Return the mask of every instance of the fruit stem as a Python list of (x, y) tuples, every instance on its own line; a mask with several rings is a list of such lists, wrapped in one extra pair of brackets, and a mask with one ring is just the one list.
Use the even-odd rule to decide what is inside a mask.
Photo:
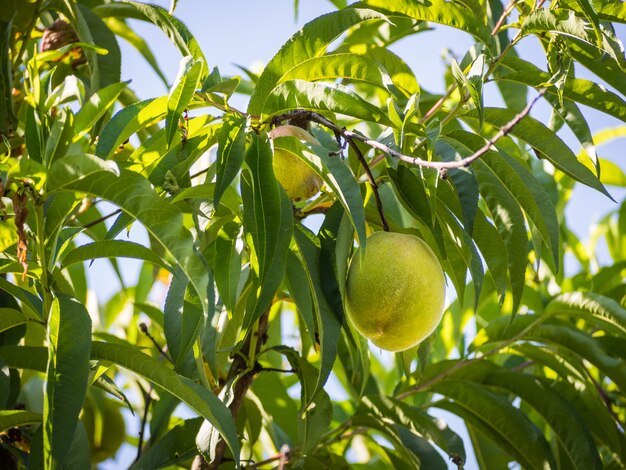
[(378, 185), (364, 156), (358, 146), (353, 140), (348, 138), (347, 140), (356, 155), (364, 170), (375, 197), (376, 201), (377, 208), (380, 215), (382, 226), (384, 231), (389, 232), (389, 227), (385, 216), (383, 207), (381, 199), (379, 193), (378, 189)]

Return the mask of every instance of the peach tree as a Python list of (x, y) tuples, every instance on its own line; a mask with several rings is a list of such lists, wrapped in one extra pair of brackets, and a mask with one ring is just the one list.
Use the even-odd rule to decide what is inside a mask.
[[(223, 75), (174, 10), (135, 1), (83, 0), (3, 0), (0, 13), (0, 455), (3, 468), (83, 468), (118, 455), (116, 468), (428, 468), (464, 467), (470, 455), (480, 468), (618, 469), (626, 467), (626, 281), (626, 205), (613, 199), (626, 184), (624, 172), (597, 147), (625, 133), (623, 125), (593, 136), (587, 117), (590, 109), (626, 122), (626, 59), (617, 32), (626, 21), (626, 3), (610, 0), (368, 0), (351, 4), (338, 0), (286, 41), (259, 74), (243, 68), (241, 76)], [(354, 252), (367, 253), (367, 237), (378, 230), (416, 235), (428, 245), (445, 270), (449, 298), (440, 327), (417, 346), (393, 355), (381, 352), (358, 333), (345, 315), (346, 275)], [(393, 46), (400, 39), (424, 48), (423, 32), (440, 27), (456, 28), (471, 37), (473, 45), (459, 56), (446, 58), (445, 93), (428, 92)], [(605, 195), (607, 211), (588, 243), (576, 237), (564, 215), (574, 188), (583, 185)], [(120, 38), (134, 46), (170, 91), (165, 96), (140, 97), (121, 73)], [(131, 20), (153, 23), (180, 51), (180, 70), (169, 84), (147, 41), (136, 33)], [(91, 262), (106, 258), (124, 286), (105, 302), (94, 301)], [(290, 199), (273, 161), (280, 154), (283, 178), (309, 174), (311, 187)], [(541, 46), (542, 60), (526, 60), (517, 45), (531, 38)], [(142, 269), (130, 285), (125, 279), (124, 257), (139, 260)], [(146, 229), (145, 241), (125, 236), (132, 226)], [(537, 103), (549, 109), (550, 119), (531, 116)], [(391, 278), (386, 289), (399, 288)]]

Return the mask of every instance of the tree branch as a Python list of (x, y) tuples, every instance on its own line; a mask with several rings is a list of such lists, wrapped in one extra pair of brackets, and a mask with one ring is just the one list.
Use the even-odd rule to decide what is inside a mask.
[(544, 88), (539, 91), (537, 96), (527, 104), (527, 106), (510, 121), (506, 124), (481, 148), (471, 155), (463, 159), (449, 162), (430, 161), (404, 154), (395, 150), (380, 142), (373, 140), (362, 134), (342, 128), (318, 113), (305, 110), (298, 110), (274, 117), (272, 122), (275, 123), (290, 119), (294, 116), (302, 117), (307, 116), (311, 121), (319, 124), (340, 135), (348, 141), (355, 140), (362, 142), (370, 147), (381, 151), (404, 162), (421, 167), (443, 170), (466, 167), (489, 151), (495, 144), (499, 140), (509, 134), (520, 121), (529, 114), (532, 108), (536, 103), (546, 92), (548, 88)]
[[(245, 341), (239, 353), (234, 356), (226, 381), (227, 383), (234, 380), (233, 395), (233, 401), (230, 403), (229, 408), (234, 419), (236, 418), (246, 395), (258, 371), (256, 367), (252, 368), (248, 368), (248, 359), (251, 354), (256, 357), (267, 339), (266, 335), (269, 325), (269, 309), (260, 316), (257, 331), (249, 335)], [(222, 462), (226, 448), (226, 443), (221, 437), (216, 446), (213, 462), (207, 463), (201, 455), (196, 456), (191, 467), (192, 470), (216, 470)]]

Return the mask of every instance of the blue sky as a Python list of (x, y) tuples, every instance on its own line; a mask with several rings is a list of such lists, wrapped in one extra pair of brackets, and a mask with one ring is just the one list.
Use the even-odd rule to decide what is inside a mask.
[[(217, 65), (223, 75), (240, 74), (235, 64), (249, 67), (267, 62), (287, 39), (304, 24), (315, 17), (333, 10), (331, 3), (324, 0), (301, 0), (297, 22), (294, 18), (293, 0), (272, 0), (268, 1), (250, 0), (214, 1), (206, 0), (180, 0), (175, 15), (184, 22), (197, 39), (211, 67)], [(431, 92), (444, 92), (443, 75), (445, 68), (441, 53), (447, 48), (460, 58), (473, 43), (469, 35), (450, 28), (436, 26), (435, 30), (419, 34), (401, 41), (392, 48), (412, 67), (422, 88)], [(578, 235), (587, 240), (590, 226), (602, 216), (618, 206), (596, 191), (578, 185), (568, 209), (568, 222)], [(124, 41), (119, 41), (122, 48), (122, 80), (132, 79), (131, 86), (142, 99), (166, 94), (167, 90), (140, 55)], [(148, 41), (163, 71), (171, 82), (176, 75), (181, 57), (162, 32), (155, 27), (139, 21), (131, 21), (132, 27)], [(545, 69), (545, 60), (537, 42), (533, 39), (524, 39), (518, 48), (521, 56)], [(584, 109), (593, 132), (619, 125), (618, 121), (594, 110)], [(599, 148), (599, 155), (614, 161), (624, 168), (623, 149), (624, 139)], [(488, 84), (486, 103), (492, 105), (502, 105), (494, 86)], [(544, 122), (548, 120), (547, 106), (542, 105), (533, 110), (533, 115)], [(577, 153), (580, 147), (569, 132), (564, 132), (562, 136)], [(117, 289), (116, 285), (98, 292), (101, 301)], [(608, 188), (617, 201), (623, 199), (625, 191)], [(596, 79), (586, 70), (576, 70), (582, 78)], [(622, 27), (617, 31), (622, 40), (626, 39), (626, 28)], [(156, 4), (169, 8), (169, 0), (156, 0)], [(138, 265), (129, 262), (127, 271), (133, 272)], [(234, 104), (245, 107), (240, 97)], [(94, 265), (90, 272), (102, 272)], [(121, 462), (132, 456), (125, 454)], [(134, 279), (134, 274), (128, 276), (129, 281)], [(475, 468), (470, 461), (467, 468)]]

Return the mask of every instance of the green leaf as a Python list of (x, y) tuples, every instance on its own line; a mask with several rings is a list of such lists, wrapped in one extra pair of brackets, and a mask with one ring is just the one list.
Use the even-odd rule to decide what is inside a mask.
[(409, 0), (366, 0), (358, 5), (379, 8), (386, 12), (400, 13), (417, 20), (436, 23), (455, 28), (470, 34), (488, 46), (491, 44), (492, 39), (490, 34), (490, 30), (486, 25), (482, 17), (477, 16), (473, 11), (457, 3), (451, 3), (444, 0), (432, 0), (422, 3)]
[[(559, 223), (555, 209), (543, 187), (531, 172), (514, 158), (501, 151), (499, 154), (492, 152), (487, 152), (480, 160), (486, 164), (484, 170), (488, 168), (515, 199), (541, 234), (543, 240), (553, 256), (555, 264), (558, 269), (559, 253)], [(463, 131), (454, 131), (449, 136), (467, 147), (467, 151), (462, 155), (465, 157), (476, 151), (484, 145), (484, 140), (473, 134)]]
[[(109, 17), (104, 20), (109, 29), (115, 34), (125, 40), (135, 48), (140, 53), (153, 69), (167, 88), (168, 85), (168, 81), (158, 64), (154, 55), (145, 40), (138, 35), (121, 19), (113, 17)], [(94, 11), (98, 14), (98, 10)]]
[(495, 444), (492, 440), (488, 438), (486, 434), (478, 430), (477, 428), (466, 422), (466, 426), (470, 437), (475, 456), (479, 469), (484, 470), (509, 470), (509, 463), (513, 458)]
[[(592, 81), (578, 78), (567, 77), (558, 91), (555, 87), (548, 87), (548, 93), (557, 96), (560, 91), (564, 98), (580, 103), (610, 115), (626, 122), (626, 101), (616, 94), (606, 89), (602, 86)], [(503, 66), (511, 70), (511, 72), (499, 74), (497, 79), (521, 83), (535, 88), (550, 81), (551, 75), (530, 63), (518, 58), (505, 57), (502, 63)]]
[(40, 298), (31, 292), (21, 288), (8, 281), (2, 276), (0, 276), (0, 289), (16, 299), (21, 303), (22, 310), (25, 314), (24, 310), (28, 311), (30, 317), (38, 319), (42, 319), (43, 304)]
[(3, 252), (9, 248), (14, 245), (19, 241), (19, 237), (17, 233), (17, 229), (13, 219), (9, 219), (5, 220), (0, 220), (0, 251)]
[(293, 218), (291, 202), (275, 178), (272, 163), (272, 152), (269, 141), (252, 133), (252, 142), (245, 153), (246, 169), (242, 172), (241, 183), (241, 191), (244, 209), (243, 220), (244, 229), (251, 237), (258, 265), (256, 269), (260, 284), (260, 288), (254, 309), (247, 311), (244, 321), (244, 328), (248, 329), (270, 305), (274, 295), (284, 277), (287, 253), (293, 230)]
[[(187, 56), (191, 56), (196, 60), (201, 60), (204, 64), (208, 63), (205, 58), (199, 45), (195, 38), (182, 22), (168, 13), (168, 11), (160, 6), (132, 1), (125, 1), (118, 9), (116, 4), (112, 11), (114, 16), (124, 16), (149, 21), (162, 30), (179, 50), (183, 57)], [(104, 7), (99, 13), (103, 16), (108, 16)]]
[(437, 216), (442, 226), (444, 234), (444, 242), (446, 242), (446, 251), (448, 258), (453, 251), (463, 262), (463, 269), (456, 270), (460, 274), (457, 278), (455, 283), (461, 304), (463, 303), (463, 294), (465, 286), (465, 266), (470, 272), (472, 277), (474, 289), (474, 308), (477, 308), (484, 277), (484, 269), (477, 249), (471, 237), (461, 225), (458, 221), (451, 209), (442, 203), (438, 205), (438, 211)]
[(130, 346), (100, 342), (93, 342), (92, 347), (92, 359), (97, 360), (109, 361), (133, 372), (161, 387), (184, 402), (214, 426), (222, 436), (235, 456), (239, 456), (239, 445), (233, 420), (229, 410), (212, 392), (184, 377), (180, 376), (157, 360)]
[(364, 9), (348, 8), (321, 16), (308, 23), (288, 40), (273, 58), (269, 61), (257, 82), (248, 105), (248, 113), (254, 115), (260, 115), (265, 112), (267, 99), (284, 74), (305, 60), (323, 55), (330, 44), (348, 29), (364, 21), (375, 19), (387, 19), (382, 15), (372, 10)]
[(215, 188), (213, 197), (215, 208), (219, 205), (221, 197), (226, 189), (235, 178), (239, 172), (244, 161), (245, 151), (246, 122), (244, 118), (231, 115), (224, 116), (223, 125), (218, 135), (217, 166)]
[(383, 420), (391, 420), (399, 425), (403, 426), (415, 434), (435, 443), (441, 449), (448, 454), (451, 459), (459, 458), (463, 462), (467, 461), (463, 442), (456, 433), (452, 432), (440, 422), (419, 409), (393, 398), (379, 395), (368, 395), (363, 398), (360, 406), (366, 409), (374, 415)]
[(0, 21), (0, 121), (0, 135), (5, 136), (9, 135), (9, 130), (14, 130), (17, 119), (14, 113), (12, 98), (12, 63), (10, 57), (12, 33), (12, 21), (7, 22)]
[(66, 157), (54, 163), (48, 175), (48, 191), (81, 191), (107, 200), (115, 204), (144, 225), (150, 234), (169, 252), (198, 292), (203, 308), (207, 308), (207, 295), (208, 275), (205, 265), (195, 250), (191, 234), (184, 226), (180, 209), (158, 196), (147, 179), (133, 172), (124, 172), (118, 176), (112, 170), (116, 167), (114, 163), (86, 154)]
[(46, 375), (46, 386), (44, 398), (43, 428), (44, 460), (46, 468), (61, 466), (66, 458), (71, 442), (67, 437), (74, 435), (83, 401), (87, 390), (89, 371), (89, 359), (91, 347), (91, 319), (85, 307), (78, 301), (66, 296), (60, 296), (53, 301), (49, 320), (48, 331), (49, 354)]
[(241, 273), (242, 255), (237, 248), (240, 224), (231, 222), (224, 225), (219, 231), (215, 243), (215, 251), (214, 272), (216, 284), (224, 305), (230, 312), (234, 311), (237, 300), (237, 290)]
[(623, 51), (621, 59), (617, 57), (610, 43), (605, 34), (600, 36), (599, 43), (596, 35), (592, 33), (588, 23), (584, 20), (576, 15), (576, 12), (566, 9), (545, 9), (541, 8), (533, 11), (525, 17), (520, 27), (523, 34), (528, 36), (529, 34), (540, 35), (543, 33), (550, 32), (575, 38), (585, 42), (614, 57), (615, 59), (623, 61)]
[(14, 327), (34, 320), (37, 321), (37, 318), (34, 318), (19, 310), (11, 308), (0, 308), (0, 333), (4, 331), (8, 330)]
[(104, 114), (109, 109), (113, 106), (119, 96), (129, 82), (122, 82), (109, 85), (99, 90), (89, 98), (89, 99), (80, 109), (76, 115), (74, 122), (74, 134), (73, 141), (76, 142), (91, 129)]
[(294, 231), (294, 237), (302, 258), (303, 266), (306, 272), (313, 303), (319, 337), (321, 362), (317, 381), (313, 390), (308, 396), (310, 402), (322, 390), (330, 374), (337, 355), (337, 345), (341, 331), (341, 322), (333, 312), (328, 304), (323, 292), (320, 279), (320, 243), (318, 237), (298, 223)]
[(503, 239), (497, 229), (487, 219), (482, 211), (477, 212), (475, 219), (474, 228), (472, 235), (473, 239), (485, 260), (489, 272), (494, 282), (501, 302), (506, 292), (507, 278), (508, 256), (505, 256), (507, 249)]
[(342, 114), (367, 121), (376, 122), (389, 126), (393, 124), (380, 108), (362, 98), (348, 87), (339, 84), (333, 85), (308, 82), (303, 80), (295, 79), (277, 85), (269, 94), (264, 104), (262, 112), (262, 120), (266, 120), (273, 115), (279, 115), (295, 109), (304, 109), (319, 112), (329, 112)]
[(384, 68), (375, 61), (366, 56), (350, 53), (335, 53), (327, 55), (309, 58), (298, 64), (284, 74), (277, 84), (297, 79), (301, 79), (309, 82), (322, 81), (332, 82), (339, 78), (363, 82), (390, 91), (389, 87), (393, 85), (392, 79)]
[[(541, 157), (545, 158), (557, 168), (574, 179), (586, 185), (599, 191), (612, 199), (602, 184), (590, 170), (577, 160), (576, 156), (563, 141), (543, 124), (530, 116), (525, 116), (509, 133), (525, 141), (537, 151)], [(503, 127), (517, 116), (515, 111), (501, 108), (485, 108), (485, 121), (497, 127)], [(475, 111), (471, 111), (462, 117), (475, 127), (477, 119)]]
[(101, 258), (130, 258), (143, 260), (162, 267), (171, 271), (172, 269), (166, 262), (151, 249), (137, 243), (119, 240), (103, 240), (77, 247), (70, 251), (60, 260), (64, 269), (73, 264)]
[(43, 418), (41, 414), (26, 410), (0, 410), (0, 432), (4, 432), (14, 427), (24, 426), (41, 423)]
[(146, 100), (127, 106), (118, 112), (106, 125), (100, 135), (96, 148), (96, 155), (103, 159), (108, 159), (115, 150), (132, 135), (139, 130), (160, 121), (166, 116), (168, 100), (166, 96), (157, 98)]
[(186, 460), (191, 456), (197, 453), (195, 438), (199, 431), (203, 420), (202, 418), (188, 419), (173, 427), (162, 437), (141, 454), (141, 458), (133, 463), (129, 468), (133, 470), (155, 470), (161, 468), (172, 466), (181, 461)]
[(166, 127), (166, 135), (167, 149), (171, 144), (175, 134), (179, 127), (179, 122), (182, 114), (185, 110), (193, 97), (195, 90), (199, 87), (200, 77), (205, 63), (195, 60), (190, 56), (185, 56), (180, 62), (178, 74), (170, 90), (167, 104)]
[(509, 275), (512, 289), (513, 305), (513, 312), (517, 311), (524, 287), (526, 266), (528, 261), (528, 240), (524, 220), (524, 216), (517, 202), (502, 182), (489, 170), (487, 165), (478, 159), (473, 165), (474, 172), (479, 182), (480, 191), (487, 205), (495, 225), (507, 248)]
[(570, 404), (542, 380), (527, 375), (502, 370), (491, 375), (487, 378), (486, 383), (506, 390), (519, 397), (537, 411), (546, 421), (554, 431), (571, 461), (576, 469), (602, 469), (602, 463), (592, 436), (583, 419)]
[(518, 341), (527, 340), (552, 345), (562, 348), (569, 354), (577, 355), (594, 365), (605, 374), (622, 390), (626, 390), (626, 364), (621, 360), (607, 354), (596, 339), (581, 331), (573, 328), (567, 323), (554, 319), (548, 320), (550, 316), (525, 314), (516, 316), (513, 322), (510, 317), (501, 317), (493, 321), (477, 334), (469, 350), (482, 349), (490, 344), (514, 339)]
[(589, 321), (594, 321), (605, 327), (608, 325), (619, 330), (622, 334), (626, 334), (626, 310), (618, 303), (612, 299), (592, 292), (568, 292), (560, 295), (553, 299), (546, 307), (544, 314), (557, 315), (567, 315), (585, 319)]
[(330, 156), (328, 149), (314, 144), (303, 143), (294, 137), (278, 137), (273, 140), (274, 148), (283, 150), (292, 154), (299, 158), (318, 174), (333, 191), (344, 208), (355, 229), (360, 245), (366, 245), (365, 217), (364, 205), (359, 186), (354, 175), (348, 166), (337, 157)]
[(593, 46), (582, 41), (574, 40), (569, 43), (569, 50), (572, 58), (621, 93), (626, 96), (626, 83), (623, 79), (624, 72), (622, 68), (615, 58), (605, 53), (601, 53)]
[(453, 412), (480, 429), (488, 432), (489, 437), (509, 453), (525, 468), (557, 468), (549, 446), (542, 434), (519, 409), (514, 407), (500, 396), (473, 381), (461, 379), (448, 379), (431, 386), (432, 390), (454, 400), (454, 404), (445, 401), (439, 402), (434, 406)]
[(85, 50), (91, 69), (91, 93), (97, 90), (112, 84), (120, 82), (121, 72), (121, 55), (119, 46), (114, 35), (102, 20), (85, 5), (78, 4), (76, 9), (77, 25), (78, 32), (80, 39), (87, 43), (92, 43), (108, 52), (105, 54), (96, 54), (88, 50)]

